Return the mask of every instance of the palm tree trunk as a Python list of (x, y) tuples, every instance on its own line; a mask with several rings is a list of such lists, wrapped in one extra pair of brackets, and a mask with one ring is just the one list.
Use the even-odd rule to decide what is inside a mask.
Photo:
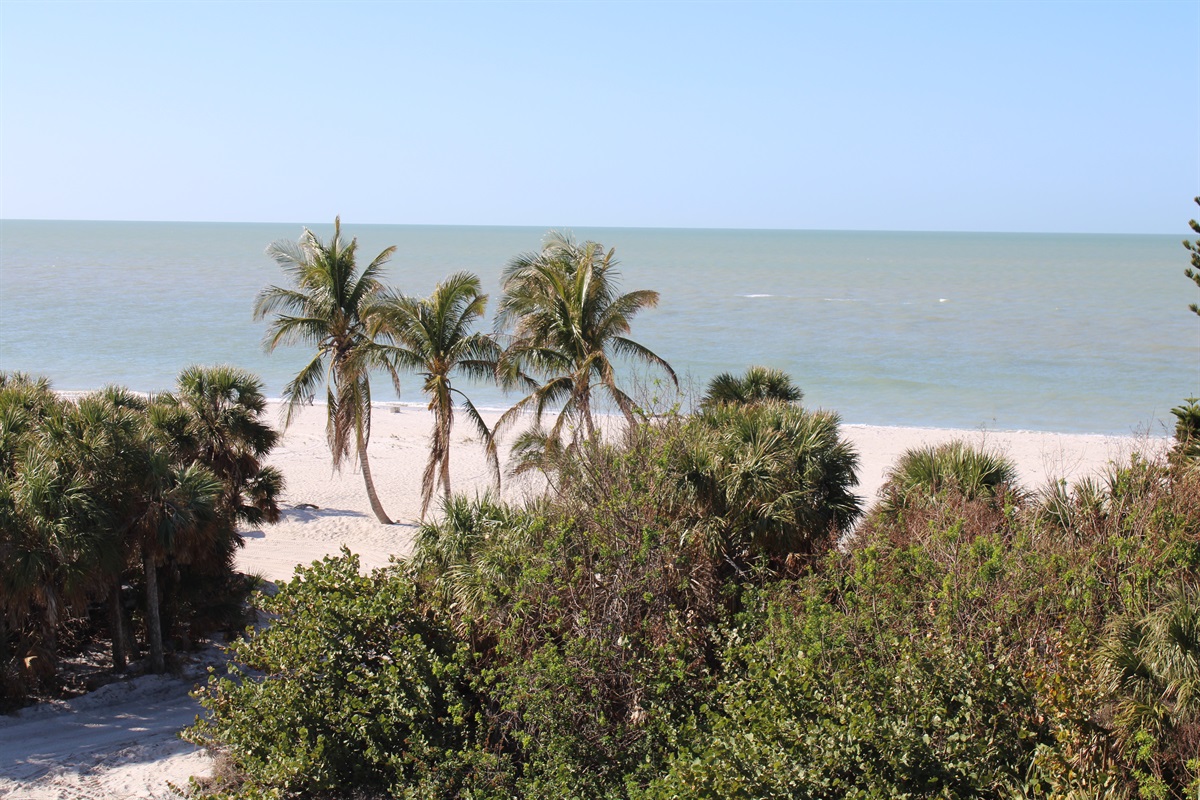
[(378, 498), (371, 474), (367, 453), (367, 448), (363, 433), (361, 421), (356, 423), (356, 440), (358, 455), (371, 508), (380, 523), (389, 525), (393, 523), (384, 510)]
[(124, 615), (121, 600), (121, 581), (118, 575), (110, 592), (110, 605), (112, 645), (113, 671), (119, 673), (124, 672), (127, 666), (128, 656), (126, 649)]
[(590, 407), (590, 387), (584, 386), (579, 391), (579, 403), (584, 421), (588, 439), (594, 443), (596, 440), (596, 431)]
[(447, 446), (442, 460), (441, 469), (441, 478), (444, 490), (444, 498), (447, 503), (451, 500), (450, 474), (450, 450)]
[(147, 616), (146, 620), (147, 636), (151, 653), (151, 672), (160, 673), (165, 670), (165, 660), (164, 656), (158, 592), (157, 569), (149, 547), (143, 546), (143, 564), (145, 576), (146, 592), (146, 608)]
[(453, 411), (451, 397), (447, 390), (442, 399), (441, 419), (436, 422), (442, 430), (443, 446), (443, 451), (441, 463), (441, 480), (443, 485), (445, 502), (449, 502), (451, 497), (450, 476), (450, 462), (451, 434), (453, 423)]

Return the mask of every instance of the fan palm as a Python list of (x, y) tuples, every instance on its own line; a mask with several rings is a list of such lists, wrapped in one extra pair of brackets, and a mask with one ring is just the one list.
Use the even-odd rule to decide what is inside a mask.
[(1187, 762), (1195, 757), (1195, 732), (1200, 724), (1200, 592), (1194, 584), (1180, 583), (1170, 586), (1154, 604), (1138, 604), (1113, 619), (1097, 654), (1100, 680), (1115, 703), (1114, 728), (1123, 747), (1140, 752), (1138, 759), (1160, 778), (1183, 787), (1185, 772), (1195, 777), (1195, 767)]
[(643, 290), (620, 294), (617, 289), (618, 273), (614, 250), (605, 251), (600, 244), (590, 241), (579, 244), (569, 235), (551, 232), (540, 252), (523, 254), (510, 261), (502, 274), (502, 294), (497, 322), (498, 330), (512, 329), (512, 338), (502, 361), (501, 374), (511, 376), (517, 368), (527, 369), (545, 381), (504, 415), (500, 423), (506, 424), (518, 413), (532, 407), (539, 422), (546, 407), (562, 403), (562, 410), (550, 433), (557, 436), (568, 419), (581, 425), (589, 438), (595, 438), (592, 390), (600, 386), (632, 424), (634, 402), (616, 383), (612, 354), (661, 367), (677, 386), (677, 377), (667, 362), (642, 345), (626, 337), (633, 317), (643, 309), (658, 305), (658, 292)]
[(275, 469), (261, 463), (277, 443), (279, 436), (262, 418), (266, 405), (261, 379), (243, 370), (223, 365), (210, 367), (190, 366), (179, 374), (176, 392), (158, 395), (152, 410), (152, 421), (163, 428), (163, 432), (177, 449), (181, 463), (199, 462), (209, 468), (225, 485), (220, 510), (231, 522), (239, 521), (254, 525), (277, 521), (279, 517), (277, 498), (283, 487), (282, 475)]
[[(120, 387), (111, 387), (79, 400), (77, 415), (68, 420), (76, 429), (67, 437), (77, 443), (83, 475), (94, 493), (103, 497), (109, 537), (119, 546), (123, 560), (141, 564), (144, 579), (147, 640), (150, 646), (151, 670), (161, 672), (165, 666), (158, 579), (159, 563), (179, 553), (188, 554), (212, 549), (212, 536), (222, 528), (214, 524), (224, 486), (210, 470), (196, 462), (184, 464), (173, 443), (164, 441), (160, 430), (151, 423), (152, 403)], [(119, 668), (120, 615), (118, 609), (114, 618), (114, 660)], [(119, 594), (119, 580), (113, 591)]]
[(395, 370), (410, 370), (424, 375), (423, 390), (429, 399), (428, 409), (435, 415), (429, 458), (423, 477), (421, 516), (423, 520), (437, 485), (441, 486), (445, 499), (450, 499), (450, 436), (454, 421), (454, 398), (461, 399), (466, 416), (481, 437), (496, 481), (499, 482), (499, 469), (492, 433), (467, 395), (453, 385), (452, 380), (459, 375), (488, 379), (494, 378), (501, 349), (492, 338), (471, 330), (473, 324), (484, 315), (488, 296), (480, 293), (480, 280), (472, 274), (459, 271), (440, 283), (429, 298), (413, 298), (386, 292), (369, 308), (370, 336), (380, 338), (379, 355)]
[(725, 404), (709, 408), (692, 419), (690, 443), (681, 463), (680, 496), (693, 499), (700, 511), (695, 530), (712, 550), (736, 552), (742, 549), (775, 556), (815, 553), (834, 537), (849, 530), (861, 513), (861, 500), (850, 491), (857, 485), (858, 456), (850, 444), (840, 436), (838, 415), (824, 411), (807, 411), (787, 404), (771, 403), (756, 405)]
[(739, 377), (727, 372), (717, 376), (710, 381), (707, 392), (701, 402), (703, 408), (721, 405), (754, 405), (766, 402), (799, 403), (803, 396), (802, 391), (794, 384), (789, 376), (781, 370), (760, 366), (750, 366), (744, 376)]
[(886, 515), (893, 518), (904, 509), (927, 501), (941, 492), (949, 490), (961, 493), (964, 499), (994, 502), (1008, 491), (1015, 491), (1018, 475), (1016, 467), (1012, 460), (1001, 454), (973, 446), (960, 439), (940, 445), (908, 449), (897, 461), (887, 475), (887, 479), (881, 490), (882, 499), (880, 509)]
[(298, 242), (276, 241), (267, 250), (291, 279), (292, 287), (270, 286), (258, 294), (253, 313), (257, 320), (274, 314), (265, 339), (266, 350), (273, 351), (278, 345), (303, 344), (317, 347), (314, 356), (284, 388), (286, 402), (285, 427), (291, 422), (300, 405), (311, 403), (318, 385), (325, 382), (327, 398), (327, 436), (335, 469), (339, 469), (347, 458), (355, 458), (360, 466), (372, 510), (381, 523), (391, 524), (381, 505), (373, 482), (367, 452), (370, 433), (370, 376), (372, 343), (361, 312), (382, 290), (380, 272), (396, 248), (388, 247), (359, 272), (355, 262), (357, 239), (345, 243), (340, 235), (340, 217), (335, 219), (333, 237), (327, 245), (306, 228)]

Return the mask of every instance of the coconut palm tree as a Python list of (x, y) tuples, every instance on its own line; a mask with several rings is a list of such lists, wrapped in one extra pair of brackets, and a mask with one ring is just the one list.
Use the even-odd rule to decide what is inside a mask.
[(728, 372), (720, 374), (710, 381), (707, 392), (701, 402), (702, 409), (727, 404), (746, 405), (754, 405), (766, 402), (799, 403), (804, 395), (786, 373), (777, 369), (760, 366), (750, 366), (744, 376), (736, 376)]
[(335, 470), (352, 456), (360, 464), (371, 507), (380, 523), (391, 524), (379, 500), (372, 478), (367, 452), (370, 433), (371, 399), (369, 372), (374, 364), (370, 358), (372, 343), (361, 311), (383, 290), (379, 275), (396, 248), (386, 248), (359, 273), (356, 264), (357, 239), (345, 243), (340, 234), (340, 217), (335, 219), (333, 237), (327, 245), (306, 228), (298, 242), (276, 241), (267, 250), (291, 279), (291, 287), (270, 286), (258, 294), (253, 311), (257, 320), (273, 315), (264, 343), (269, 353), (280, 345), (303, 344), (316, 347), (316, 353), (284, 389), (286, 404), (284, 424), (289, 425), (301, 405), (311, 403), (320, 384), (325, 383), (327, 399), (327, 436)]
[(459, 271), (439, 284), (429, 298), (413, 298), (387, 292), (368, 308), (369, 335), (380, 340), (380, 355), (394, 370), (418, 372), (424, 376), (423, 390), (429, 399), (428, 407), (434, 416), (429, 459), (423, 476), (421, 518), (425, 516), (436, 486), (440, 486), (446, 500), (450, 500), (450, 436), (454, 421), (454, 398), (460, 398), (468, 419), (481, 437), (497, 485), (499, 481), (499, 467), (492, 433), (468, 396), (452, 384), (457, 375), (493, 380), (501, 350), (491, 337), (471, 330), (474, 323), (483, 316), (488, 297), (481, 293), (478, 276)]
[(543, 378), (544, 382), (502, 417), (505, 426), (520, 412), (532, 407), (539, 422), (546, 408), (562, 402), (562, 410), (550, 433), (558, 436), (565, 421), (572, 420), (594, 440), (593, 389), (603, 389), (632, 425), (634, 402), (617, 384), (611, 355), (625, 357), (661, 367), (678, 386), (674, 371), (662, 358), (627, 336), (632, 318), (643, 309), (657, 305), (659, 293), (645, 289), (622, 294), (617, 291), (618, 273), (614, 250), (605, 251), (599, 243), (589, 241), (579, 244), (569, 235), (551, 231), (540, 252), (521, 254), (509, 262), (502, 275), (502, 294), (497, 321), (498, 331), (512, 330), (511, 340), (502, 360), (500, 374), (511, 379), (519, 367)]

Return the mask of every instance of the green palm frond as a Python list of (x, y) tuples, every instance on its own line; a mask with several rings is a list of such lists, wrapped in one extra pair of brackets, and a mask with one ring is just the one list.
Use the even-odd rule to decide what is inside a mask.
[(484, 447), (498, 486), (499, 470), (493, 463), (496, 456), (492, 435), (468, 397), (452, 383), (459, 376), (494, 379), (500, 370), (500, 347), (489, 337), (471, 330), (486, 311), (487, 296), (481, 293), (478, 276), (458, 271), (439, 283), (428, 298), (413, 298), (393, 292), (381, 292), (375, 295), (365, 313), (370, 335), (380, 341), (376, 346), (380, 359), (398, 371), (414, 372), (424, 376), (423, 388), (434, 416), (434, 428), (430, 443), (430, 456), (423, 473), (422, 488), (422, 519), (430, 506), (435, 490), (440, 486), (445, 497), (450, 497), (450, 434), (454, 420), (453, 396), (463, 398), (469, 419), (481, 434)]
[[(548, 390), (536, 389), (518, 406), (534, 406), (539, 420), (551, 398), (564, 402), (559, 419), (550, 430), (560, 432), (567, 420), (578, 417), (577, 433), (594, 434), (592, 389), (602, 385), (621, 411), (631, 418), (632, 401), (616, 384), (610, 355), (623, 355), (666, 370), (673, 382), (677, 379), (664, 359), (622, 335), (629, 332), (631, 320), (641, 309), (656, 306), (659, 294), (645, 289), (620, 295), (615, 289), (619, 276), (615, 252), (591, 241), (579, 243), (568, 233), (552, 231), (547, 234), (540, 252), (522, 254), (509, 261), (502, 274), (502, 294), (496, 321), (496, 332), (511, 335), (500, 363), (504, 369), (516, 367), (555, 386)], [(570, 382), (569, 396), (562, 397), (563, 380)]]
[(381, 522), (390, 522), (379, 503), (370, 474), (366, 450), (370, 434), (370, 371), (380, 368), (387, 372), (399, 390), (399, 381), (395, 366), (382, 357), (368, 328), (367, 311), (384, 290), (379, 278), (395, 247), (384, 249), (361, 272), (356, 266), (357, 240), (343, 241), (339, 216), (334, 223), (334, 233), (327, 244), (306, 227), (297, 241), (274, 241), (266, 251), (291, 279), (291, 287), (268, 287), (255, 298), (254, 317), (259, 320), (273, 315), (263, 343), (268, 352), (285, 345), (307, 345), (316, 351), (297, 376), (284, 387), (285, 427), (291, 423), (299, 407), (313, 402), (318, 385), (325, 382), (327, 401), (327, 437), (335, 468), (340, 468), (353, 450), (354, 460), (363, 466), (362, 472), (373, 511)]
[(894, 516), (900, 510), (913, 504), (926, 501), (945, 491), (955, 491), (968, 500), (994, 500), (1006, 489), (1016, 488), (1017, 472), (1015, 464), (1007, 457), (975, 447), (959, 440), (942, 445), (911, 449), (905, 452), (890, 471), (882, 491), (883, 499), (880, 507), (883, 513)]
[(749, 405), (770, 402), (797, 403), (802, 400), (803, 394), (799, 387), (795, 386), (790, 377), (781, 370), (756, 365), (748, 368), (744, 376), (736, 376), (730, 373), (721, 373), (711, 380), (705, 395), (701, 401), (701, 406), (706, 408), (714, 406), (729, 404)]

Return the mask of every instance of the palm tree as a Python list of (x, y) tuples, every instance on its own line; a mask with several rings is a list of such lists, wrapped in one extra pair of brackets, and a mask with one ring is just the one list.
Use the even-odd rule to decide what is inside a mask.
[(267, 405), (261, 380), (250, 373), (232, 366), (190, 366), (178, 376), (176, 392), (157, 395), (151, 410), (152, 421), (177, 449), (180, 463), (199, 462), (212, 471), (225, 485), (220, 511), (231, 527), (238, 521), (253, 525), (278, 521), (279, 515), (277, 499), (283, 488), (282, 474), (272, 467), (264, 466), (262, 462), (278, 442), (279, 434), (262, 419)]
[(428, 409), (434, 413), (434, 427), (430, 444), (430, 456), (423, 476), (421, 518), (425, 516), (436, 486), (440, 485), (446, 500), (450, 499), (450, 436), (454, 420), (454, 396), (461, 399), (468, 418), (481, 437), (497, 484), (499, 480), (499, 467), (492, 433), (467, 395), (453, 385), (451, 379), (459, 375), (493, 380), (501, 352), (495, 341), (486, 335), (471, 331), (472, 324), (483, 316), (488, 297), (480, 292), (480, 280), (474, 275), (459, 271), (438, 285), (430, 297), (421, 299), (386, 292), (369, 309), (369, 336), (381, 339), (380, 356), (395, 370), (411, 370), (424, 375), (423, 391), (429, 398)]
[(739, 377), (727, 372), (713, 378), (701, 403), (702, 408), (731, 404), (740, 405), (754, 405), (767, 402), (798, 403), (804, 395), (785, 372), (772, 368), (760, 366), (750, 366), (744, 376)]
[(192, 544), (188, 541), (212, 522), (222, 490), (221, 482), (209, 471), (198, 463), (183, 467), (173, 466), (165, 449), (151, 449), (143, 463), (144, 469), (139, 475), (133, 515), (127, 520), (132, 544), (139, 550), (145, 581), (147, 638), (150, 646), (152, 672), (162, 672), (165, 666), (158, 582), (158, 563), (177, 550)]
[(566, 419), (581, 423), (588, 437), (594, 439), (593, 388), (602, 387), (632, 425), (634, 403), (617, 385), (611, 355), (631, 358), (663, 368), (677, 387), (677, 378), (668, 363), (644, 346), (626, 337), (633, 317), (644, 308), (657, 306), (659, 294), (648, 289), (619, 294), (616, 286), (618, 275), (614, 250), (605, 251), (600, 244), (590, 241), (579, 244), (569, 235), (551, 231), (540, 252), (522, 254), (511, 260), (502, 274), (502, 295), (497, 321), (498, 331), (513, 327), (512, 338), (502, 361), (501, 375), (512, 378), (518, 368), (526, 368), (546, 380), (502, 417), (501, 424), (507, 424), (516, 414), (532, 406), (539, 422), (546, 407), (562, 402), (562, 412), (549, 433), (558, 436)]
[(316, 389), (324, 380), (328, 403), (327, 436), (335, 469), (339, 469), (352, 452), (361, 468), (372, 510), (381, 523), (392, 524), (380, 503), (373, 483), (367, 453), (370, 431), (370, 376), (372, 344), (362, 312), (383, 289), (379, 275), (395, 249), (389, 246), (359, 273), (355, 261), (357, 239), (344, 243), (340, 235), (340, 217), (335, 218), (333, 237), (327, 245), (306, 228), (298, 242), (276, 241), (267, 250), (291, 279), (292, 287), (270, 286), (258, 294), (253, 311), (256, 320), (275, 313), (264, 342), (268, 353), (280, 345), (303, 344), (317, 347), (315, 354), (283, 391), (287, 402), (284, 424), (289, 425), (300, 405), (311, 403)]
[(786, 558), (792, 554), (813, 554), (850, 529), (861, 514), (861, 500), (851, 492), (857, 484), (858, 454), (840, 434), (838, 415), (825, 411), (808, 411), (789, 404), (765, 403), (755, 405), (723, 404), (706, 409), (690, 420), (688, 442), (680, 463), (680, 497), (693, 501), (698, 510), (693, 533), (713, 551), (736, 557), (742, 551)]
[[(161, 429), (151, 423), (152, 403), (120, 387), (111, 387), (79, 400), (77, 417), (70, 420), (75, 427), (69, 438), (77, 443), (83, 474), (93, 493), (103, 498), (108, 537), (124, 563), (140, 563), (144, 576), (146, 636), (150, 647), (151, 671), (161, 672), (165, 667), (158, 571), (160, 562), (177, 554), (211, 549), (211, 538), (222, 526), (214, 525), (224, 485), (199, 462), (183, 463), (173, 443), (164, 440)], [(114, 602), (114, 661), (119, 670), (124, 657), (121, 648), (123, 621), (119, 607), (119, 572), (110, 600)]]

